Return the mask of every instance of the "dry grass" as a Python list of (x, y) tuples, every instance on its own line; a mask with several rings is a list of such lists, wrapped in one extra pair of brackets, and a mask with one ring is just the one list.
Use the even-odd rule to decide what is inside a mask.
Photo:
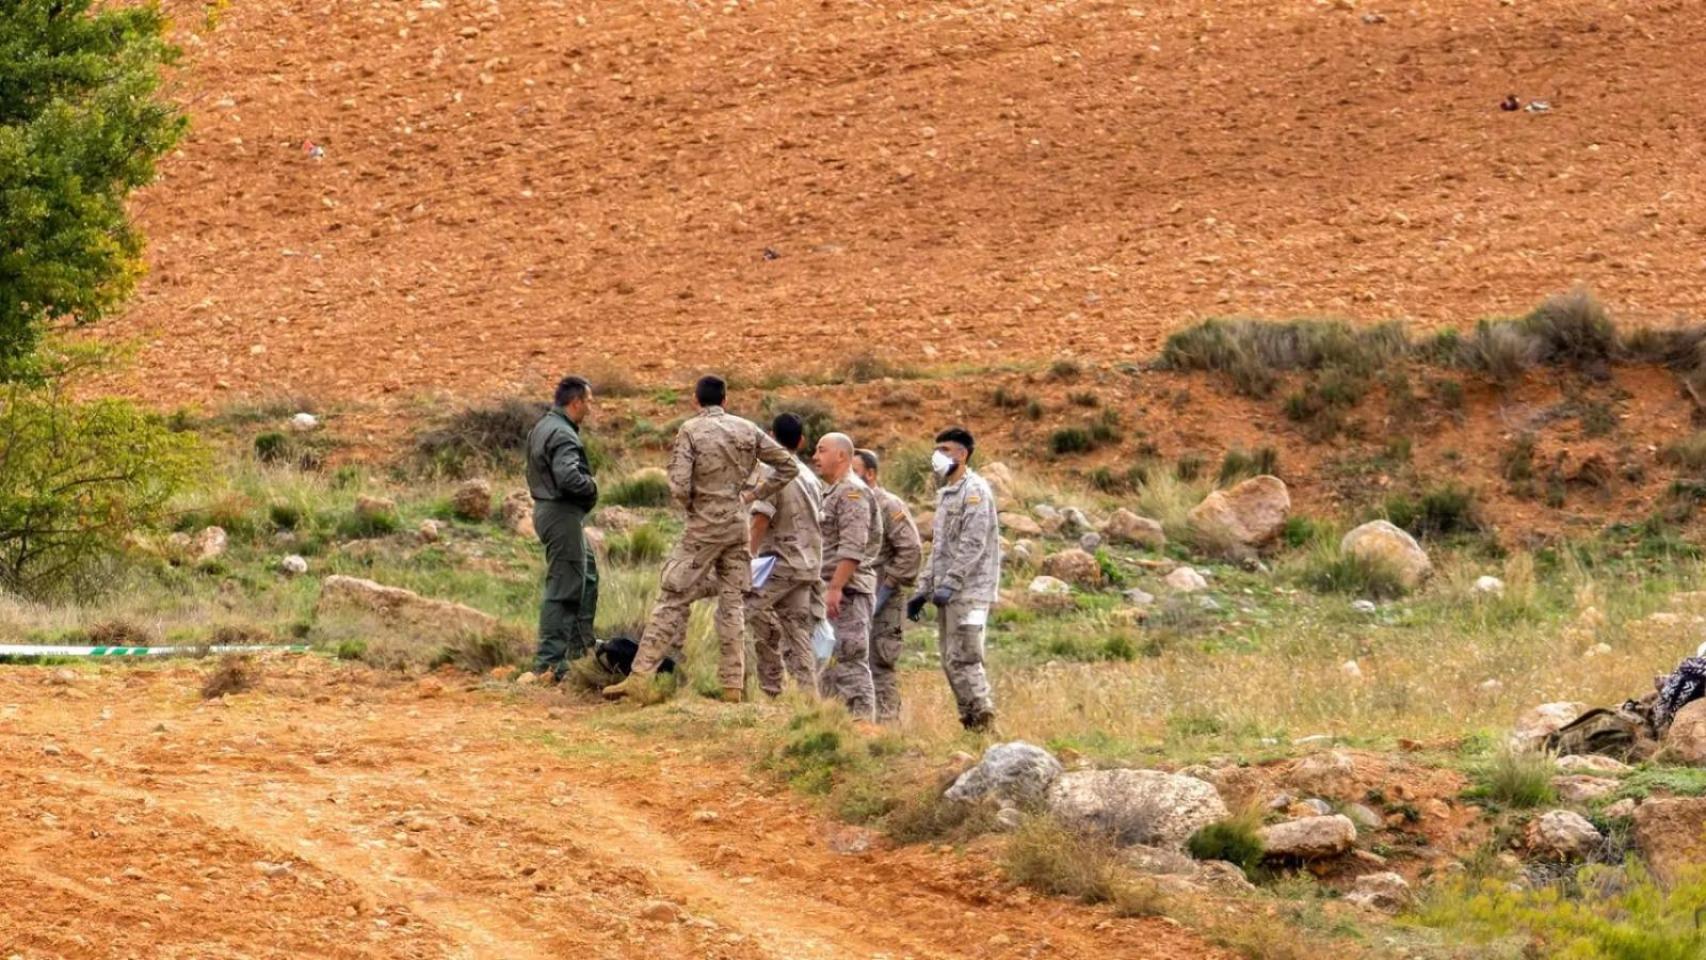
[(1002, 856), (1003, 869), (1012, 880), (1044, 893), (1075, 899), (1087, 904), (1109, 903), (1121, 916), (1158, 916), (1165, 910), (1165, 900), (1153, 885), (1134, 876), (1120, 862), (1117, 846), (1111, 840), (1080, 834), (1043, 815), (1030, 818), (1009, 837)]
[(245, 655), (227, 655), (222, 657), (215, 668), (204, 681), (200, 691), (202, 699), (209, 700), (252, 690), (259, 682), (260, 672), (252, 657)]

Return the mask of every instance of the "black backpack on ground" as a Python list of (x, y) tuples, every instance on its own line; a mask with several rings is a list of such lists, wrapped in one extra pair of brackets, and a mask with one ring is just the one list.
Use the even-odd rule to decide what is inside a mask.
[[(639, 647), (637, 641), (625, 636), (619, 636), (596, 642), (594, 657), (605, 670), (624, 677), (631, 675)], [(666, 657), (659, 666), (659, 673), (673, 673), (675, 668), (673, 660)]]

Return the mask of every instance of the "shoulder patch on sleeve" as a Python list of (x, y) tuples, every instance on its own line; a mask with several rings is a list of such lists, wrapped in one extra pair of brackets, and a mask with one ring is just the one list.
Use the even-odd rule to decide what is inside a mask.
[(845, 499), (852, 501), (857, 501), (861, 499), (861, 495), (856, 491), (849, 491), (845, 493)]
[(906, 516), (903, 510), (895, 510), (890, 512), (890, 519), (896, 522), (902, 522)]
[(982, 497), (975, 493), (967, 495), (966, 502), (970, 505), (976, 505), (982, 502)]

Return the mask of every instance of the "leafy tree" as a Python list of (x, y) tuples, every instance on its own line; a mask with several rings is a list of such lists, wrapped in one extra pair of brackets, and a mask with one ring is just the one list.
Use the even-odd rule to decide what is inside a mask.
[(179, 53), (166, 39), (166, 20), (157, 6), (96, 6), (93, 0), (3, 0), (0, 4), (0, 382), (39, 375), (31, 359), (50, 323), (65, 318), (81, 323), (98, 319), (129, 295), (141, 270), (142, 241), (125, 212), (126, 196), (153, 179), (156, 160), (174, 146), (186, 126), (180, 111), (156, 97), (164, 69)]

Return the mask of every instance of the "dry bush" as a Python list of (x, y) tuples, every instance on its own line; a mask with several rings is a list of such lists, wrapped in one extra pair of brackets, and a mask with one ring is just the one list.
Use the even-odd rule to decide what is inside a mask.
[(1617, 331), (1604, 306), (1590, 293), (1582, 288), (1569, 293), (1549, 297), (1523, 320), (1523, 327), (1540, 342), (1540, 360), (1545, 363), (1583, 367), (1608, 365), (1618, 353)]
[(124, 647), (144, 647), (153, 645), (155, 641), (153, 633), (145, 627), (133, 621), (121, 618), (96, 623), (87, 630), (87, 638), (92, 646)]
[(202, 698), (206, 700), (216, 699), (224, 696), (245, 692), (254, 688), (260, 680), (260, 671), (251, 656), (234, 654), (221, 657), (217, 666), (205, 679), (200, 692)]
[(1164, 901), (1156, 887), (1135, 877), (1122, 864), (1113, 840), (1074, 832), (1048, 816), (1034, 816), (1011, 835), (1003, 853), (1003, 869), (1012, 880), (1047, 894), (1072, 898), (1087, 904), (1108, 903), (1125, 916), (1155, 916), (1163, 911)]
[(547, 403), (518, 397), (508, 397), (481, 402), (451, 413), (433, 426), (417, 435), (415, 442), (415, 459), (423, 466), (451, 476), (461, 476), (494, 465), (515, 465), (525, 453), (527, 438), (532, 428), (550, 407)]

